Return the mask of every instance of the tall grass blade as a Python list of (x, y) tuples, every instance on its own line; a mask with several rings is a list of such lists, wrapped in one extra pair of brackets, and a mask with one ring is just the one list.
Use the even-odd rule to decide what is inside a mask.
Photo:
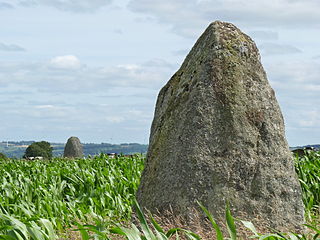
[(34, 223), (36, 222), (32, 222), (31, 221), (30, 226), (27, 227), (28, 231), (28, 232), (33, 239), (38, 240), (45, 240), (49, 239), (46, 235), (40, 228), (39, 226)]
[(155, 220), (150, 213), (150, 220), (152, 224), (156, 231), (160, 232), (161, 233), (165, 234), (164, 230), (162, 228)]
[(146, 240), (147, 238), (141, 235), (141, 234), (138, 228), (133, 224), (131, 225), (131, 229), (123, 227), (115, 227), (110, 230), (111, 233), (118, 234), (124, 236), (126, 236), (128, 240)]
[(150, 228), (142, 211), (136, 199), (134, 199), (134, 207), (138, 216), (139, 222), (140, 220), (140, 225), (146, 239), (156, 239), (156, 237)]
[(200, 236), (195, 233), (194, 233), (191, 231), (186, 230), (182, 230), (182, 231), (187, 238), (187, 239), (192, 240), (201, 240)]
[(241, 223), (253, 233), (255, 237), (259, 237), (260, 235), (253, 224), (252, 223), (252, 222), (241, 220), (240, 221)]
[(229, 232), (231, 240), (236, 240), (237, 238), (237, 233), (235, 225), (234, 220), (231, 214), (229, 203), (227, 203), (226, 208), (226, 216), (227, 228)]
[(216, 236), (217, 240), (224, 240), (223, 235), (219, 227), (213, 218), (213, 217), (209, 212), (201, 203), (197, 202), (200, 207), (205, 214), (208, 218), (212, 225), (216, 233)]
[(290, 238), (290, 240), (299, 240), (303, 238), (298, 238), (297, 236), (292, 233), (288, 233), (288, 235)]
[(48, 237), (51, 240), (53, 240), (57, 238), (57, 237), (52, 224), (49, 220), (45, 219), (40, 219), (39, 222), (42, 226), (44, 226), (46, 233), (47, 231)]
[(74, 224), (78, 226), (78, 229), (73, 230), (75, 231), (79, 231), (81, 236), (81, 239), (84, 240), (89, 240), (90, 238), (90, 237), (87, 231), (81, 224), (77, 223)]
[(15, 240), (17, 239), (13, 237), (8, 235), (0, 235), (0, 240)]

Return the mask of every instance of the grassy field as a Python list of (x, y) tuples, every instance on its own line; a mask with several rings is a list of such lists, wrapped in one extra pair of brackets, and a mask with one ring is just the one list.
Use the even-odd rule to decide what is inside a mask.
[[(156, 222), (151, 220), (151, 227), (147, 223), (143, 214), (138, 214), (142, 228), (137, 228), (134, 224), (129, 228), (122, 227), (119, 223), (124, 224), (128, 223), (131, 217), (131, 207), (135, 202), (134, 198), (144, 164), (144, 157), (140, 155), (129, 157), (110, 158), (102, 154), (93, 158), (72, 160), (56, 159), (48, 161), (0, 160), (0, 239), (19, 239), (23, 240), (30, 239), (38, 240), (43, 239), (70, 239), (71, 235), (65, 235), (76, 229), (79, 234), (79, 239), (109, 239), (112, 232), (132, 240), (139, 239), (168, 239), (179, 232), (190, 239), (200, 239), (197, 235), (191, 232), (176, 228), (165, 232)], [(318, 239), (319, 227), (320, 179), (320, 152), (311, 152), (305, 156), (295, 159), (296, 170), (300, 180), (303, 191), (303, 199), (306, 211), (306, 218), (312, 230), (309, 235), (287, 234), (278, 235), (274, 234), (265, 235), (257, 233), (252, 225), (247, 222), (241, 222), (244, 226), (251, 230), (256, 239)], [(226, 217), (231, 239), (237, 239), (234, 221), (230, 212)], [(220, 230), (209, 213), (206, 213), (211, 221), (218, 239), (224, 239)]]

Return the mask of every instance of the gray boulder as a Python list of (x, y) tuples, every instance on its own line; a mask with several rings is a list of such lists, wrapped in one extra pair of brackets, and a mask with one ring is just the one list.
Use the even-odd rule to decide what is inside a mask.
[(70, 137), (67, 142), (64, 149), (64, 155), (62, 155), (66, 158), (82, 158), (83, 156), (83, 147), (79, 139), (80, 138), (74, 137)]
[(294, 229), (304, 222), (304, 211), (299, 182), (295, 174), (292, 156), (285, 138), (284, 121), (273, 90), (269, 85), (266, 74), (261, 64), (259, 52), (253, 40), (230, 23), (216, 21), (211, 24), (200, 37), (184, 61), (181, 67), (161, 90), (158, 96), (151, 132), (146, 164), (138, 191), (137, 198), (140, 205), (154, 213), (165, 212), (171, 208), (175, 215), (186, 215), (190, 209), (197, 208), (197, 199), (217, 218), (223, 218), (226, 201), (230, 202), (233, 214), (249, 220), (263, 219), (264, 224), (279, 229)]

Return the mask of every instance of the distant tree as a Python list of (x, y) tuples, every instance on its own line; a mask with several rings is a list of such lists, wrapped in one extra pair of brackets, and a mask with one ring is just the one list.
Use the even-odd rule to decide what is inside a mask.
[(52, 157), (52, 152), (53, 148), (51, 147), (49, 142), (43, 141), (39, 142), (35, 142), (28, 146), (23, 157), (25, 158), (32, 157), (42, 157), (46, 159), (51, 159)]
[(7, 160), (8, 159), (6, 155), (4, 153), (0, 153), (0, 160)]

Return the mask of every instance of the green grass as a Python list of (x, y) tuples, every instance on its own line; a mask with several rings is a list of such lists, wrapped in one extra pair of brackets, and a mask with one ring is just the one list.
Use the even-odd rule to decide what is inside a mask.
[[(130, 240), (154, 240), (159, 239), (164, 240), (183, 235), (188, 239), (201, 239), (198, 235), (187, 230), (177, 228), (173, 228), (166, 231), (149, 215), (150, 222), (148, 223), (145, 216), (135, 201), (134, 197), (138, 186), (145, 159), (139, 155), (132, 158), (121, 157), (113, 159), (103, 154), (97, 157), (86, 159), (67, 160), (58, 158), (50, 161), (0, 160), (0, 239), (38, 240), (57, 239), (57, 234), (66, 229), (79, 232), (83, 240), (92, 239), (108, 239), (111, 233), (120, 235)], [(207, 216), (211, 223), (217, 239), (238, 239), (237, 230), (239, 224), (244, 226), (252, 232), (252, 239), (298, 240), (319, 239), (320, 174), (320, 152), (309, 152), (306, 156), (295, 158), (295, 167), (301, 184), (308, 226), (312, 231), (307, 235), (301, 235), (293, 233), (259, 233), (250, 222), (234, 219), (228, 207), (226, 209), (226, 224), (228, 231), (228, 235), (224, 237), (223, 232), (215, 221), (213, 216), (208, 212), (204, 206), (200, 205), (203, 211)], [(135, 203), (140, 223), (139, 226), (133, 225), (124, 227), (123, 223), (128, 223), (131, 217), (131, 207)]]

